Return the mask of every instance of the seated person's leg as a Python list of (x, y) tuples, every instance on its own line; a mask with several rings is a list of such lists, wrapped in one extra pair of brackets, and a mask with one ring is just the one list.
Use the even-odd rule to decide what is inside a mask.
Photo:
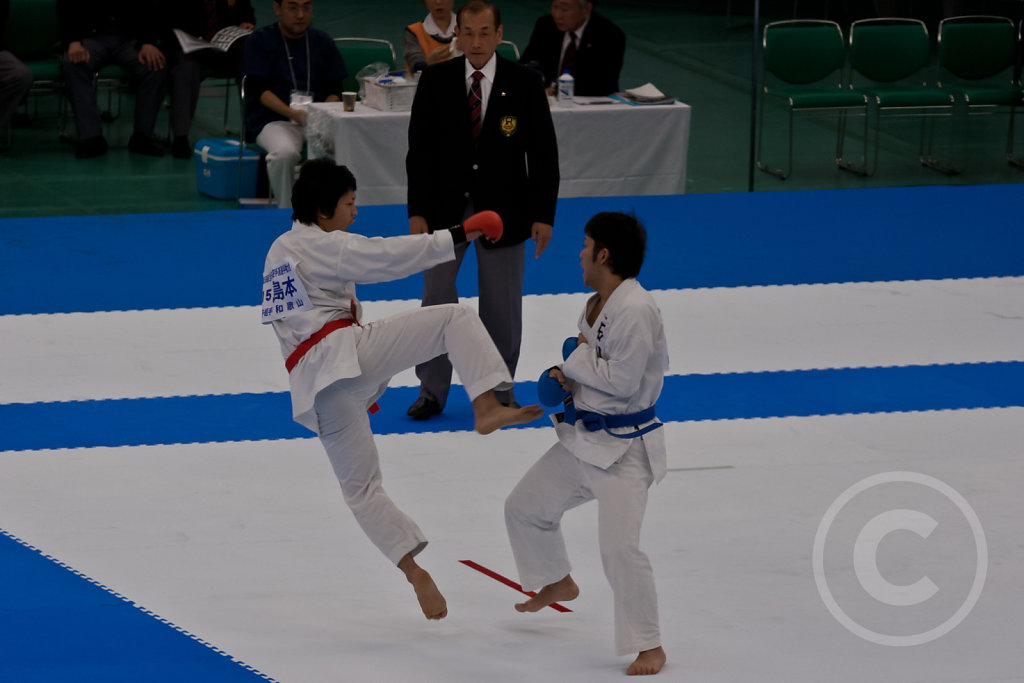
[(33, 80), (31, 71), (9, 51), (0, 51), (0, 128), (9, 125), (11, 117), (30, 88)]
[(154, 67), (140, 62), (135, 39), (125, 38), (116, 45), (113, 59), (128, 73), (135, 91), (134, 130), (128, 146), (132, 152), (155, 156), (162, 156), (164, 152), (162, 147), (154, 141), (155, 128), (160, 106), (166, 93), (167, 66)]
[(296, 167), (301, 158), (302, 151), (305, 140), (303, 128), (291, 122), (275, 121), (267, 124), (257, 136), (256, 142), (267, 151), (267, 170), (271, 191), (280, 208), (291, 208), (291, 191)]
[(88, 54), (88, 58), (81, 61), (71, 61), (77, 57), (69, 51), (63, 55), (63, 71), (74, 118), (78, 141), (76, 151), (76, 158), (87, 158), (101, 155), (107, 152), (107, 144), (103, 136), (100, 113), (96, 98), (94, 79), (96, 72), (109, 62), (109, 51), (107, 43), (91, 38), (84, 38), (80, 45)]
[(179, 48), (168, 54), (168, 90), (170, 97), (170, 119), (173, 138), (172, 153), (175, 158), (191, 158), (192, 152), (189, 140), (189, 134), (199, 98), (200, 86), (203, 79), (203, 61), (193, 55), (185, 55)]

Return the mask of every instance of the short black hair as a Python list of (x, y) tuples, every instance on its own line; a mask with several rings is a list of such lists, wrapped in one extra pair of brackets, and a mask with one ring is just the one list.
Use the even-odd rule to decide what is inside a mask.
[(646, 249), (647, 235), (645, 228), (635, 216), (617, 212), (602, 212), (593, 216), (585, 226), (584, 231), (594, 242), (594, 255), (603, 248), (609, 251), (609, 266), (613, 273), (623, 278), (635, 278), (639, 273), (643, 263)]
[(501, 26), (501, 11), (494, 3), (487, 0), (470, 0), (459, 7), (456, 13), (457, 26), (461, 28), (461, 19), (464, 13), (476, 14), (490, 10), (493, 15), (495, 23), (495, 29)]
[(356, 179), (347, 167), (335, 164), (330, 158), (320, 158), (305, 162), (300, 169), (300, 174), (292, 189), (292, 220), (314, 226), (319, 212), (329, 218), (333, 216), (339, 201), (347, 192), (356, 190)]

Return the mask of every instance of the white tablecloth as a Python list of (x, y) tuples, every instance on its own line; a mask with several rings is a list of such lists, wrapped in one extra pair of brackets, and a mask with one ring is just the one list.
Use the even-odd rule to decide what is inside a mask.
[[(680, 194), (685, 192), (686, 166), (691, 110), (690, 105), (675, 103), (671, 105), (635, 106), (623, 104), (596, 104), (567, 107), (552, 106), (552, 115), (559, 147), (560, 197)], [(342, 103), (318, 103), (310, 106), (307, 127), (310, 157), (333, 156), (337, 163), (347, 165), (357, 177), (359, 204), (401, 204), (406, 202), (406, 182), (405, 161), (409, 112), (383, 112), (358, 103), (354, 112), (344, 112)]]

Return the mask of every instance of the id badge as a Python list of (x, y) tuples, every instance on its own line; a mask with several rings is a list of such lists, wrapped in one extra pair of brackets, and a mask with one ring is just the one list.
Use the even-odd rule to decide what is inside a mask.
[(312, 310), (311, 302), (302, 282), (296, 272), (294, 263), (287, 259), (270, 265), (263, 277), (263, 285), (261, 313), (261, 323), (266, 324), (296, 313)]
[(306, 110), (313, 101), (313, 96), (307, 92), (294, 90), (290, 93), (290, 108), (301, 110)]

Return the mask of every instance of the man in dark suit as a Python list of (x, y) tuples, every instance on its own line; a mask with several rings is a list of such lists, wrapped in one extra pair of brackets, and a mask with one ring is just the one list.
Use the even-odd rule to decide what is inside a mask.
[(97, 101), (95, 77), (98, 71), (108, 64), (117, 64), (125, 71), (135, 87), (134, 131), (128, 144), (130, 152), (158, 157), (164, 154), (163, 148), (154, 139), (155, 125), (166, 88), (166, 57), (157, 46), (160, 37), (159, 14), (155, 0), (57, 0), (57, 15), (63, 48), (63, 72), (74, 117), (78, 140), (75, 154), (77, 158), (89, 158), (106, 154), (108, 146), (103, 134), (101, 114)]
[[(432, 65), (422, 73), (411, 111), (407, 165), (410, 232), (414, 234), (450, 227), (474, 211), (495, 210), (504, 222), (504, 236), (494, 244), (476, 240), (480, 316), (514, 378), (519, 355), (522, 326), (522, 291), (526, 239), (535, 241), (535, 259), (544, 251), (551, 237), (559, 182), (557, 145), (547, 99), (535, 73), (494, 54), (502, 38), (500, 10), (488, 0), (470, 0), (457, 12), (457, 38), (465, 56)], [(421, 384), (420, 397), (407, 412), (413, 419), (426, 419), (444, 410), (453, 370), (445, 355), (416, 367)], [(458, 302), (455, 280), (467, 246), (456, 247), (456, 260), (425, 271), (423, 306)], [(516, 404), (512, 390), (497, 393), (501, 403)]]
[(595, 11), (591, 0), (553, 0), (550, 14), (538, 19), (528, 44), (519, 62), (541, 71), (548, 92), (553, 94), (555, 81), (567, 69), (575, 78), (575, 94), (585, 96), (603, 96), (619, 91), (619, 75), (622, 67), (625, 47), (625, 34), (607, 18)]
[(194, 155), (189, 139), (189, 133), (196, 111), (202, 82), (207, 73), (215, 74), (219, 77), (231, 77), (239, 84), (244, 73), (244, 52), (245, 36), (235, 39), (226, 52), (216, 49), (200, 49), (186, 53), (173, 31), (177, 29), (195, 37), (210, 41), (223, 29), (230, 27), (251, 31), (255, 28), (255, 13), (250, 0), (162, 0), (164, 4), (166, 37), (163, 43), (168, 60), (168, 89), (170, 97), (170, 119), (173, 138), (171, 149), (174, 158), (189, 159)]

